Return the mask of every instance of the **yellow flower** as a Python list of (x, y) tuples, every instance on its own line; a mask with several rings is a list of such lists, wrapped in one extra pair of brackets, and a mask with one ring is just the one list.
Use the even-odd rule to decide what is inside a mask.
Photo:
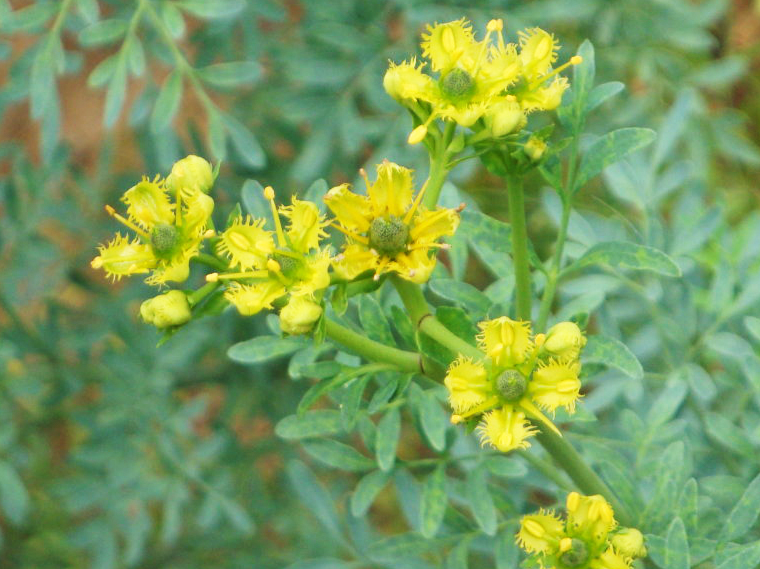
[(146, 178), (125, 192), (121, 200), (127, 205), (127, 217), (120, 216), (110, 205), (105, 207), (109, 214), (136, 233), (138, 237), (132, 240), (119, 234), (109, 243), (99, 247), (99, 254), (90, 264), (95, 268), (103, 268), (110, 277), (118, 279), (125, 275), (153, 272), (145, 281), (149, 284), (164, 284), (169, 281), (183, 282), (189, 276), (189, 260), (198, 254), (214, 205), (213, 199), (205, 194), (183, 194), (178, 187), (174, 193), (173, 203), (164, 183), (158, 176), (152, 180)]
[(560, 406), (564, 406), (569, 413), (573, 413), (575, 409), (575, 402), (580, 396), (581, 383), (578, 377), (581, 367), (579, 362), (570, 360), (561, 360), (550, 359), (547, 363), (541, 362), (533, 373), (532, 379), (528, 387), (532, 400), (544, 409), (553, 412)]
[(520, 529), (515, 537), (519, 546), (536, 557), (533, 561), (543, 568), (580, 569), (629, 569), (633, 557), (640, 557), (646, 555), (642, 540), (637, 542), (636, 535), (641, 536), (638, 530), (626, 528), (635, 543), (631, 550), (636, 551), (629, 555), (618, 549), (614, 542), (617, 536), (611, 536), (610, 532), (616, 524), (610, 505), (600, 496), (582, 496), (575, 492), (570, 492), (567, 501), (568, 517), (564, 522), (552, 511), (541, 511), (537, 514), (526, 515), (521, 520)]
[(173, 166), (171, 172), (166, 181), (168, 187), (182, 192), (183, 196), (188, 197), (193, 194), (200, 193), (208, 193), (214, 182), (214, 176), (211, 164), (203, 158), (194, 155), (190, 155), (176, 162)]
[[(398, 64), (391, 63), (384, 79), (384, 88), (395, 99), (408, 107), (422, 124), (416, 127), (409, 136), (409, 144), (420, 143), (427, 136), (429, 123), (438, 118), (477, 130), (487, 129), (490, 136), (501, 137), (521, 129), (526, 123), (526, 113), (536, 110), (551, 110), (560, 105), (562, 94), (568, 88), (567, 80), (556, 75), (569, 65), (580, 63), (581, 59), (577, 56), (567, 63), (552, 71), (551, 66), (557, 58), (558, 45), (552, 35), (536, 27), (520, 32), (520, 44), (505, 43), (502, 33), (503, 24), (501, 20), (492, 20), (488, 23), (483, 41), (475, 41), (470, 22), (461, 20), (427, 26), (427, 32), (423, 34), (421, 46), (433, 72), (437, 74), (435, 78), (423, 73), (424, 62), (418, 65), (416, 59)], [(552, 84), (545, 86), (553, 78)]]
[(443, 235), (453, 235), (460, 221), (456, 210), (440, 208), (430, 212), (419, 205), (425, 188), (413, 199), (412, 170), (387, 161), (377, 166), (377, 179), (373, 185), (366, 176), (367, 196), (353, 193), (347, 183), (333, 188), (325, 196), (324, 201), (337, 218), (335, 227), (347, 235), (348, 240), (343, 250), (333, 261), (333, 268), (339, 277), (350, 281), (365, 272), (373, 271), (375, 279), (388, 272), (398, 273), (404, 279), (419, 283), (425, 282), (434, 268), (436, 260), (433, 250), (445, 247), (437, 242)]
[(520, 528), (516, 536), (518, 545), (530, 553), (540, 552), (542, 553), (550, 551), (553, 548), (558, 548), (559, 542), (564, 537), (564, 524), (554, 512), (541, 510), (538, 514), (527, 515), (522, 517)]
[(491, 385), (487, 377), (486, 369), (482, 364), (474, 363), (471, 359), (460, 356), (450, 367), (444, 381), (449, 393), (449, 401), (455, 413), (460, 414), (486, 402), (491, 395)]
[[(297, 315), (296, 311), (300, 308), (313, 315), (315, 307), (322, 309), (314, 300), (314, 293), (329, 286), (330, 280), (328, 272), (330, 262), (329, 251), (318, 248), (320, 239), (326, 235), (324, 228), (327, 223), (314, 203), (293, 198), (292, 205), (277, 208), (274, 202), (274, 191), (270, 186), (264, 189), (265, 198), (269, 201), (275, 228), (274, 232), (264, 229), (265, 220), (239, 217), (220, 235), (216, 250), (230, 259), (231, 266), (240, 272), (216, 273), (206, 276), (209, 281), (225, 280), (230, 282), (224, 297), (234, 305), (242, 315), (248, 316), (273, 307), (275, 302), (289, 294), (290, 300), (286, 307), (285, 320), (292, 324), (289, 331), (284, 329), (290, 325), (285, 323), (283, 328), (287, 333), (303, 333), (294, 330), (303, 330), (306, 324), (303, 315)], [(280, 214), (289, 220), (286, 232), (282, 227)], [(302, 300), (294, 301), (299, 296)]]
[(514, 367), (524, 363), (532, 353), (533, 343), (531, 339), (531, 330), (529, 322), (511, 320), (507, 317), (502, 317), (479, 323), (480, 333), (477, 338), (479, 347), (490, 357), (496, 367)]
[[(530, 323), (501, 317), (479, 323), (478, 345), (484, 354), (484, 360), (478, 362), (460, 355), (450, 366), (444, 381), (449, 393), (449, 401), (453, 411), (452, 422), (458, 423), (464, 420), (481, 417), (482, 421), (479, 430), (482, 442), (505, 452), (530, 446), (526, 439), (538, 432), (530, 421), (541, 423), (557, 432), (556, 428), (540, 409), (553, 412), (561, 405), (570, 413), (575, 412), (575, 402), (580, 396), (580, 384), (579, 376), (581, 365), (578, 358), (580, 344), (568, 326), (552, 329), (550, 348), (572, 349), (576, 358), (557, 359), (547, 356), (546, 344), (549, 340), (542, 333), (532, 340)], [(574, 340), (568, 345), (568, 337)]]
[(505, 404), (502, 408), (492, 410), (483, 416), (483, 421), (478, 427), (482, 445), (489, 444), (500, 451), (505, 452), (521, 448), (528, 448), (531, 444), (525, 439), (536, 434), (537, 430), (527, 419), (525, 414), (518, 405)]

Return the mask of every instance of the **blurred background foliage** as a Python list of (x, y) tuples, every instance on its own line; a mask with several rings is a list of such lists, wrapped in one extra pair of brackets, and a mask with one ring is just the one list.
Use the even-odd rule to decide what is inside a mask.
[[(283, 426), (278, 437), (273, 426), (292, 413), (320, 370), (281, 361), (243, 367), (225, 357), (229, 345), (271, 329), (265, 317), (242, 319), (232, 313), (195, 323), (156, 350), (158, 335), (135, 317), (141, 300), (151, 293), (138, 278), (113, 285), (88, 267), (96, 246), (115, 230), (102, 205), (114, 203), (143, 174), (167, 173), (173, 161), (191, 152), (224, 161), (215, 196), (218, 213), (229, 210), (249, 178), (273, 185), (281, 195), (302, 191), (320, 177), (332, 184), (354, 180), (358, 169), (388, 158), (416, 168), (424, 180), (427, 156), (404, 143), (410, 127), (409, 118), (381, 89), (388, 60), (400, 61), (416, 53), (424, 23), (467, 17), (482, 30), (487, 19), (504, 17), (513, 40), (517, 29), (537, 24), (561, 39), (563, 61), (588, 37), (596, 48), (597, 83), (620, 81), (626, 90), (594, 112), (587, 130), (597, 135), (621, 126), (645, 126), (659, 131), (655, 146), (609, 168), (582, 192), (572, 221), (568, 256), (576, 257), (594, 243), (624, 237), (667, 251), (685, 276), (679, 280), (598, 271), (570, 281), (561, 289), (567, 315), (592, 310), (592, 327), (625, 342), (644, 366), (644, 377), (592, 369), (583, 418), (573, 424), (573, 439), (593, 464), (614, 463), (602, 471), (613, 486), (631, 489), (627, 497), (638, 511), (648, 504), (644, 530), (652, 536), (653, 560), (665, 568), (660, 541), (680, 536), (670, 520), (681, 512), (696, 564), (711, 555), (711, 541), (760, 466), (760, 217), (757, 214), (760, 18), (749, 0), (576, 0), (425, 2), (415, 0), (0, 0), (0, 568), (461, 567), (473, 540), (470, 567), (513, 567), (517, 554), (510, 537), (519, 512), (551, 504), (557, 495), (554, 485), (520, 457), (483, 459), (501, 526), (508, 528), (492, 539), (481, 536), (449, 551), (454, 543), (432, 540), (424, 548), (418, 534), (402, 534), (403, 541), (376, 541), (417, 526), (420, 483), (412, 473), (428, 474), (440, 448), (406, 420), (398, 443), (398, 455), (419, 461), (393, 474), (395, 491), (388, 488), (375, 497), (351, 498), (360, 475), (323, 467)], [(503, 217), (507, 203), (498, 180), (470, 162), (456, 170), (447, 192), (490, 215)], [(537, 176), (529, 181), (530, 232), (543, 256), (550, 250), (556, 225), (558, 200)], [(470, 257), (467, 281), (482, 289), (493, 280), (488, 263)], [(445, 519), (450, 527), (492, 527), (481, 509), (475, 526), (468, 526), (456, 508)], [(452, 504), (467, 504), (463, 482), (449, 481)], [(478, 452), (472, 439), (450, 428), (445, 435)], [(722, 566), (735, 550), (730, 546), (709, 566)], [(364, 483), (376, 495), (381, 477)]]

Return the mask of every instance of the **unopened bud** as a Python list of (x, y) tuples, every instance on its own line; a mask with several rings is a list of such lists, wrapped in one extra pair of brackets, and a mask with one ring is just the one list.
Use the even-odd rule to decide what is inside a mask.
[(321, 306), (305, 297), (301, 296), (292, 297), (287, 305), (280, 311), (280, 323), (282, 331), (291, 335), (298, 335), (307, 334), (312, 331), (314, 324), (318, 321), (321, 316), (323, 311)]
[(140, 308), (140, 315), (145, 322), (151, 324), (160, 329), (183, 325), (189, 321), (191, 317), (191, 310), (186, 296), (182, 291), (176, 290), (172, 290), (166, 293), (147, 300), (143, 302)]
[(577, 359), (581, 349), (586, 345), (586, 339), (577, 324), (569, 322), (560, 322), (549, 329), (542, 346), (545, 351), (552, 355), (562, 359)]
[(408, 143), (413, 145), (420, 143), (424, 139), (427, 134), (427, 126), (423, 124), (417, 127), (409, 134), (408, 139)]
[(539, 161), (542, 157), (547, 147), (546, 142), (539, 138), (531, 136), (526, 143), (524, 149), (526, 155), (534, 162)]
[(275, 198), (275, 194), (274, 189), (270, 186), (266, 186), (263, 191), (265, 199), (269, 200), (273, 200)]
[(199, 192), (206, 193), (210, 190), (213, 184), (214, 180), (213, 170), (211, 164), (203, 158), (195, 155), (189, 155), (175, 163), (167, 180), (169, 187), (177, 189), (187, 193), (195, 193)]
[(622, 528), (612, 537), (611, 542), (616, 551), (625, 557), (629, 557), (633, 558), (640, 557), (645, 557), (648, 551), (644, 545), (644, 538), (640, 531), (634, 528)]

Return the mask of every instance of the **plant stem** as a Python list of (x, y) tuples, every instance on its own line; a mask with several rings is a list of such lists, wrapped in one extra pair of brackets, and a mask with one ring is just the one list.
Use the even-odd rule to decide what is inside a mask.
[(419, 286), (411, 282), (393, 275), (392, 281), (408, 312), (416, 329), (455, 352), (479, 360), (484, 359), (484, 354), (477, 348), (456, 335), (447, 328), (429, 311), (427, 302)]
[(229, 269), (228, 265), (227, 265), (215, 257), (211, 255), (204, 253), (200, 253), (190, 259), (192, 261), (203, 264), (220, 271), (225, 271)]
[(395, 365), (401, 371), (413, 373), (424, 373), (423, 368), (419, 354), (402, 350), (388, 346), (370, 339), (339, 324), (332, 320), (326, 319), (326, 335), (330, 338), (371, 361), (389, 363)]
[(447, 150), (453, 136), (456, 126), (453, 121), (447, 121), (444, 130), (443, 135), (436, 145), (436, 152), (430, 154), (430, 170), (424, 197), (421, 204), (428, 209), (433, 209), (437, 205), (441, 190), (449, 171), (448, 164), (449, 155)]
[(547, 451), (569, 476), (582, 492), (588, 495), (601, 494), (611, 505), (615, 513), (616, 519), (624, 526), (632, 526), (634, 522), (633, 517), (599, 476), (586, 464), (581, 456), (565, 438), (558, 435), (540, 423), (535, 423), (539, 431), (536, 436), (538, 440)]
[(509, 205), (512, 241), (512, 248), (516, 282), (516, 315), (518, 319), (527, 321), (531, 319), (531, 279), (528, 255), (528, 247), (522, 178), (516, 174), (508, 173), (506, 177)]
[(204, 285), (200, 288), (187, 295), (188, 303), (192, 306), (194, 306), (203, 300), (207, 296), (217, 289), (222, 283), (218, 281), (216, 282), (209, 282)]
[(562, 197), (562, 215), (556, 244), (541, 302), (538, 319), (535, 328), (535, 332), (544, 332), (547, 325), (550, 310), (555, 296), (563, 252), (566, 239), (571, 209), (571, 196)]

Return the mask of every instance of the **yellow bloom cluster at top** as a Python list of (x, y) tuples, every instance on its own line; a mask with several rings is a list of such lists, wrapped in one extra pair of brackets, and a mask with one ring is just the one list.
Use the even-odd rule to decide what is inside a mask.
[(409, 142), (414, 144), (423, 140), (432, 121), (438, 118), (480, 131), (484, 130), (492, 137), (500, 137), (520, 130), (526, 125), (526, 114), (536, 110), (553, 110), (560, 105), (563, 93), (568, 87), (567, 79), (558, 75), (565, 67), (582, 62), (581, 56), (575, 56), (562, 66), (552, 69), (559, 47), (554, 36), (539, 28), (532, 28), (519, 32), (519, 44), (505, 43), (502, 33), (503, 20), (490, 20), (484, 39), (476, 42), (469, 21), (462, 19), (442, 24), (429, 25), (420, 47), (435, 77), (422, 72), (426, 62), (418, 64), (415, 58), (400, 64), (391, 64), (384, 78), (384, 88), (391, 96), (411, 110), (422, 124), (416, 127), (409, 136)]
[(91, 264), (94, 268), (103, 268), (109, 276), (117, 280), (126, 275), (152, 273), (146, 280), (147, 284), (161, 285), (170, 281), (181, 282), (188, 278), (190, 259), (198, 254), (202, 240), (213, 235), (213, 231), (207, 235), (206, 231), (214, 205), (213, 199), (207, 195), (214, 181), (211, 165), (201, 157), (191, 155), (174, 164), (170, 176), (164, 181), (158, 176), (152, 180), (146, 178), (125, 192), (121, 199), (127, 206), (127, 216), (123, 217), (110, 206), (106, 206), (107, 212), (136, 234), (134, 238), (117, 233), (112, 241), (99, 247), (99, 255), (94, 258)]
[[(292, 198), (292, 205), (277, 207), (274, 202), (274, 189), (266, 187), (263, 195), (269, 201), (275, 228), (274, 232), (264, 229), (265, 220), (239, 217), (222, 233), (216, 247), (219, 254), (226, 256), (235, 272), (213, 273), (206, 277), (209, 282), (224, 280), (230, 282), (224, 296), (244, 315), (253, 315), (287, 297), (287, 301), (280, 312), (282, 330), (293, 335), (309, 332), (322, 313), (321, 305), (315, 299), (315, 293), (331, 284), (328, 272), (330, 262), (329, 250), (320, 247), (320, 240), (327, 235), (323, 228), (328, 224), (314, 203)], [(290, 220), (286, 231), (281, 224), (280, 214)]]
[(563, 520), (550, 510), (524, 516), (516, 538), (519, 545), (528, 552), (536, 555), (540, 567), (544, 569), (629, 569), (634, 558), (643, 557), (647, 554), (642, 534), (636, 529), (618, 527), (612, 508), (601, 495), (585, 496), (571, 491), (566, 500), (567, 518)]
[(396, 273), (404, 279), (419, 283), (427, 281), (436, 264), (436, 256), (430, 252), (446, 246), (437, 242), (442, 236), (453, 235), (459, 223), (458, 210), (443, 208), (428, 210), (420, 205), (425, 187), (413, 198), (412, 170), (386, 161), (377, 166), (377, 179), (373, 185), (364, 173), (367, 190), (367, 196), (354, 193), (346, 183), (331, 189), (323, 199), (336, 218), (335, 227), (347, 235), (348, 241), (343, 250), (333, 261), (333, 268), (339, 277), (350, 280), (367, 271), (374, 271), (374, 278), (378, 279), (382, 273)]
[(478, 428), (483, 445), (488, 444), (504, 452), (530, 446), (526, 439), (537, 432), (528, 419), (538, 421), (555, 430), (553, 423), (542, 413), (542, 409), (553, 413), (561, 405), (571, 414), (575, 409), (575, 402), (580, 396), (580, 352), (586, 341), (579, 327), (571, 322), (562, 322), (552, 327), (546, 335), (539, 334), (532, 338), (530, 323), (503, 317), (479, 323), (478, 345), (487, 357), (486, 361), (477, 361), (461, 356), (451, 364), (444, 381), (449, 393), (449, 400), (454, 412), (452, 423), (483, 418)]

